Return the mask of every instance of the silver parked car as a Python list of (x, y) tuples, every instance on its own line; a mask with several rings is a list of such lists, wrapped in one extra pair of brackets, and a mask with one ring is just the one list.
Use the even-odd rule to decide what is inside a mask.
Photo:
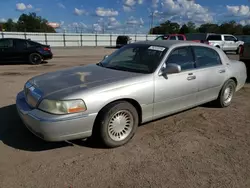
[(47, 141), (60, 141), (86, 138), (96, 134), (107, 147), (118, 147), (128, 142), (136, 132), (138, 125), (159, 118), (212, 101), (216, 102), (219, 107), (226, 107), (230, 105), (235, 92), (243, 87), (247, 78), (245, 64), (239, 61), (229, 59), (222, 50), (205, 44), (183, 41), (156, 41), (135, 42), (125, 46), (107, 56), (99, 63), (48, 73), (30, 79), (25, 85), (23, 91), (17, 94), (16, 104), (20, 117), (29, 130), (39, 137)]

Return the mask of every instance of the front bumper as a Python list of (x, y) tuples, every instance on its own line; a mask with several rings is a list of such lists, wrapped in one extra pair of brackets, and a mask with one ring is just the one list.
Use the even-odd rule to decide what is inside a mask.
[(90, 137), (92, 134), (92, 130), (94, 123), (97, 114), (84, 115), (82, 114), (57, 115), (50, 114), (42, 111), (38, 109), (32, 109), (27, 103), (25, 99), (24, 93), (23, 91), (17, 94), (16, 101), (16, 105), (18, 113), (23, 122), (28, 129), (34, 134), (44, 140), (49, 141), (61, 141), (79, 139)]

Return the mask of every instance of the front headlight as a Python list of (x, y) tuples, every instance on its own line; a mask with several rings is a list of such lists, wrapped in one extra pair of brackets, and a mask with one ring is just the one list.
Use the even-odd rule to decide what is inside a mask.
[(85, 103), (84, 104), (83, 100), (51, 100), (45, 99), (39, 104), (38, 108), (41, 110), (54, 114), (68, 114), (72, 113), (83, 112), (87, 110)]

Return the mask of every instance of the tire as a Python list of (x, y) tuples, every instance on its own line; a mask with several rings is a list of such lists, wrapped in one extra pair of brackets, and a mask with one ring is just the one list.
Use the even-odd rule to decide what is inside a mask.
[[(98, 129), (97, 129), (99, 133), (98, 135), (99, 139), (104, 146), (109, 148), (113, 148), (121, 146), (129, 142), (129, 141), (134, 135), (137, 129), (139, 122), (139, 118), (138, 113), (136, 109), (133, 105), (129, 103), (124, 101), (119, 101), (121, 102), (116, 102), (112, 103), (104, 108), (100, 114), (100, 118), (97, 123), (98, 123)], [(120, 115), (121, 119), (117, 119)]]
[[(216, 101), (215, 101), (217, 106), (221, 108), (223, 108), (228, 107), (231, 103), (235, 92), (236, 84), (234, 80), (230, 79), (226, 81), (222, 88)], [(227, 95), (226, 92), (229, 92)]]
[(29, 60), (30, 64), (37, 65), (42, 63), (42, 58), (40, 54), (36, 53), (33, 53), (29, 55)]
[(217, 45), (215, 47), (219, 48), (221, 47)]

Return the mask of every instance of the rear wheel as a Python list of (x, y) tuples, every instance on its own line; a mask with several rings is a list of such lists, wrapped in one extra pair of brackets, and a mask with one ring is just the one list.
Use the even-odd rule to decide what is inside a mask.
[(229, 106), (231, 103), (235, 92), (236, 86), (236, 84), (234, 80), (230, 79), (227, 81), (226, 82), (222, 88), (216, 101), (215, 101), (217, 105), (218, 106), (222, 108)]
[(37, 53), (33, 53), (29, 55), (29, 62), (34, 65), (42, 64), (41, 63), (42, 61), (42, 57)]
[(134, 135), (136, 131), (138, 126), (139, 120), (138, 114), (136, 109), (133, 105), (129, 103), (124, 101), (121, 102), (116, 102), (109, 105), (101, 112), (100, 118), (98, 122), (99, 126), (98, 127), (99, 137), (102, 143), (107, 147), (114, 148), (114, 147), (118, 147), (127, 143)]

